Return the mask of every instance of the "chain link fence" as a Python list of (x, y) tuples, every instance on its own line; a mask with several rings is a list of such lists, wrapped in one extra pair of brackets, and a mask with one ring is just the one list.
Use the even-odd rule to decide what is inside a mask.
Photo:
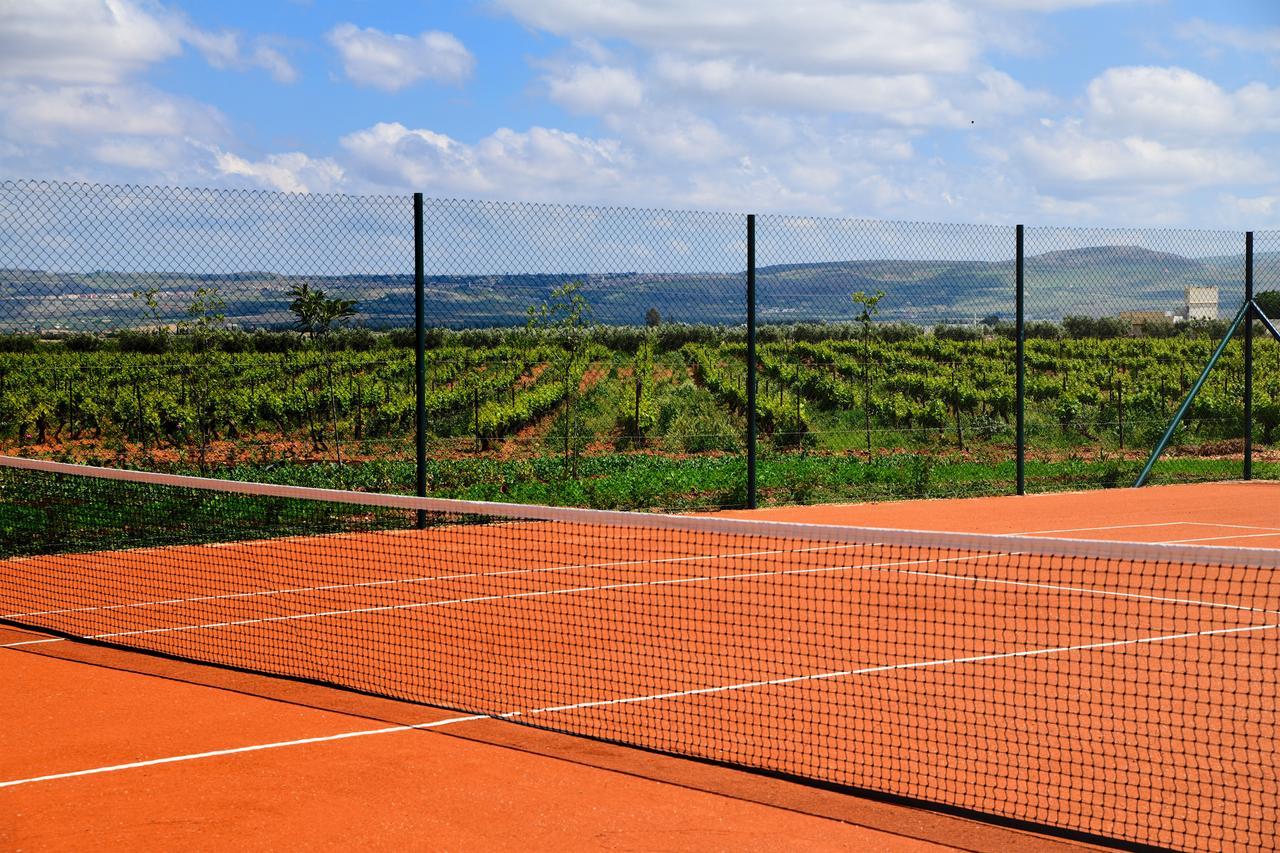
[[(429, 493), (489, 500), (672, 509), (747, 505), (751, 411), (758, 433), (753, 460), (761, 503), (780, 503), (1010, 493), (1018, 486), (1018, 229), (769, 215), (753, 218), (755, 255), (748, 256), (748, 216), (730, 214), (424, 199), (421, 234), (415, 233), (414, 198), (290, 194), (12, 181), (0, 185), (0, 446), (6, 453), (345, 488), (411, 491), (421, 465)], [(1028, 491), (1132, 484), (1244, 300), (1244, 235), (1238, 232), (1027, 227), (1024, 250), (1025, 481)], [(1151, 475), (1158, 482), (1239, 477), (1244, 452), (1243, 349), (1238, 339), (1227, 347)], [(1254, 476), (1275, 477), (1280, 348), (1263, 330), (1254, 350)], [(1264, 309), (1280, 292), (1280, 231), (1255, 234), (1254, 287)], [(418, 386), (414, 255), (420, 240), (426, 341)], [(419, 464), (414, 449), (420, 389), (427, 437), (426, 460)], [(756, 363), (748, 362), (748, 311), (755, 308)], [(751, 272), (757, 302), (746, 301)]]
[(413, 464), (412, 448), (402, 442), (397, 405), (413, 396), (411, 335), (393, 345), (385, 331), (412, 327), (413, 279), (404, 258), (412, 258), (414, 236), (410, 198), (335, 196), (8, 181), (0, 189), (0, 332), (6, 333), (0, 360), (0, 441), (13, 452), (153, 468), (219, 470), (338, 483), (358, 462)]
[[(1262, 324), (1255, 324), (1255, 347), (1253, 369), (1253, 427), (1252, 434), (1254, 457), (1261, 463), (1264, 477), (1273, 465), (1280, 464), (1280, 397), (1280, 364), (1274, 352), (1280, 345), (1271, 338), (1268, 330), (1257, 328)], [(1261, 231), (1254, 234), (1254, 290), (1256, 303), (1274, 326), (1280, 329), (1280, 231)]]
[(436, 353), (455, 349), (481, 361), (447, 388), (471, 388), (470, 405), (430, 407), (429, 490), (486, 499), (610, 506), (713, 507), (745, 503), (744, 364), (741, 355), (723, 359), (722, 344), (744, 341), (744, 232), (742, 216), (712, 213), (426, 199), (424, 203), (424, 248), (426, 315)]
[[(760, 217), (758, 235), (759, 415), (764, 423), (762, 497), (766, 501), (795, 502), (1003, 492), (1011, 488), (1014, 451), (1014, 228), (766, 216)], [(986, 465), (986, 476), (973, 481), (962, 471)]]
[[(1026, 232), (1027, 390), (1027, 444), (1028, 488), (1035, 490), (1074, 487), (1082, 470), (1086, 481), (1108, 486), (1132, 484), (1226, 331), (1230, 320), (1244, 303), (1244, 235), (1238, 232), (1152, 229), (1027, 228)], [(1243, 463), (1243, 349), (1234, 339), (1152, 472), (1152, 482), (1179, 482), (1240, 477)]]

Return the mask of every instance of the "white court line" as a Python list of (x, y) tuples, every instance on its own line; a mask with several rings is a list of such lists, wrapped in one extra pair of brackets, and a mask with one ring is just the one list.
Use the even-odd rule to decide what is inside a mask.
[[(435, 582), (476, 578), (534, 574), (577, 570), (765, 556), (793, 553), (807, 553), (864, 547), (870, 543), (849, 543), (814, 547), (696, 555), (678, 557), (559, 565), (530, 569), (517, 569), (389, 579), (314, 586), (256, 590), (248, 592), (164, 599), (7, 614), (0, 614), (0, 618), (17, 619), (71, 613), (86, 613), (224, 600)], [(1274, 530), (1280, 535), (1280, 528), (1193, 522), (1176, 521), (1170, 522), (1032, 531), (1001, 535), (1030, 537), (1046, 534), (1186, 525), (1207, 526), (1257, 530)], [(1169, 545), (1243, 538), (1266, 538), (1270, 533), (1133, 543), (1138, 545), (1145, 544)], [(318, 537), (286, 537), (279, 540), (258, 540), (230, 543), (210, 543), (199, 547), (253, 546), (292, 539), (304, 540)], [(76, 555), (56, 555), (60, 558), (87, 556)], [(25, 559), (38, 564), (40, 557)], [(169, 546), (185, 550), (192, 546)], [(347, 534), (323, 534), (329, 536)], [(394, 531), (399, 533), (416, 531)]]
[(1034, 536), (1050, 534), (1099, 531), (1140, 528), (1164, 527), (1182, 525), (1190, 522), (1173, 521), (1171, 522), (1161, 522), (1126, 524), (1094, 527), (1084, 527), (1027, 531), (1008, 534), (996, 534), (998, 535), (1021, 536)]
[[(738, 573), (725, 575), (710, 575), (599, 585), (528, 591), (461, 598), (283, 615), (277, 616), (97, 634), (82, 637), (91, 640), (113, 639), (123, 637), (205, 630), (340, 616), (369, 614), (463, 604), (555, 596), (581, 593), (727, 580), (738, 580), (754, 578), (878, 568), (882, 566), (919, 565), (932, 563), (990, 559), (1000, 555), (987, 555), (908, 561), (880, 564)], [(26, 641), (1, 647), (9, 647), (48, 641)]]
[[(1277, 629), (1280, 623), (1143, 637), (1125, 640), (1114, 640), (1068, 646), (1049, 647), (955, 658), (926, 660), (809, 674), (775, 679), (736, 683), (664, 693), (615, 698), (501, 713), (492, 717), (508, 719), (627, 704), (658, 701), (693, 696), (702, 696), (760, 688), (910, 669), (932, 668), (1091, 650), (1107, 649), (1185, 639)], [(489, 715), (469, 715), (419, 724), (388, 727), (175, 756), (0, 782), (0, 789), (32, 783), (57, 780), (206, 758), (384, 734), (434, 728), (486, 719)]]
[(695, 555), (679, 557), (642, 559), (505, 570), (345, 583), (310, 587), (298, 587), (146, 601), (8, 614), (0, 614), (0, 620), (73, 613), (102, 612), (116, 610), (233, 599), (384, 586), (424, 583), (484, 577), (494, 577), (640, 565), (664, 564), (710, 560), (818, 552), (860, 547), (854, 544), (840, 544), (813, 547)]
[(1269, 527), (1261, 525), (1246, 525), (1222, 523), (1200, 522), (1193, 522), (1198, 525), (1205, 526), (1238, 529), (1245, 529), (1280, 532), (1280, 527)]
[[(357, 615), (505, 600), (523, 599), (592, 592), (682, 584), (854, 571), (861, 570), (975, 584), (989, 584), (1214, 608), (1271, 614), (1280, 612), (1217, 601), (1169, 597), (1113, 590), (906, 569), (899, 567), (988, 560), (1016, 554), (985, 554), (960, 557), (799, 569), (662, 579), (522, 592), (305, 613), (249, 619), (96, 634), (82, 637), (91, 640), (106, 640), (124, 637), (205, 630), (340, 616)], [(1, 649), (61, 641), (60, 637), (3, 644)]]
[(1280, 531), (1271, 531), (1273, 532), (1250, 534), (1235, 534), (1223, 536), (1205, 537), (1176, 540), (1171, 540), (1162, 544), (1187, 544), (1191, 543), (1255, 538), (1280, 537)]
[(1114, 648), (1191, 638), (1242, 633), (1280, 628), (1278, 623), (1259, 626), (1249, 626), (1152, 636), (1126, 640), (1114, 640), (1068, 646), (1051, 647), (937, 660), (931, 660), (873, 666), (856, 669), (796, 676), (650, 695), (607, 700), (600, 700), (496, 715), (501, 718), (541, 714), (684, 697), (728, 692), (767, 686), (776, 686), (900, 670), (930, 668), (960, 664), (977, 663), (1078, 651)]
[[(1222, 528), (1267, 531), (1280, 534), (1280, 528), (1274, 528), (1258, 525), (1242, 525), (1210, 522), (1190, 521), (1139, 523), (1092, 527), (1085, 527), (1027, 531), (998, 535), (1021, 536), (1038, 536), (1050, 534), (1087, 532), (1129, 529), (1141, 529), (1176, 526), (1217, 527)], [(1163, 540), (1159, 542), (1146, 542), (1145, 544), (1176, 544), (1211, 540), (1207, 539), (1186, 539), (1184, 540)], [(1133, 544), (1144, 544), (1143, 540), (1135, 540)], [(1216, 537), (1225, 539), (1235, 537)]]
[[(514, 569), (390, 579), (355, 581), (351, 583), (320, 585), (316, 587), (292, 587), (276, 589), (259, 589), (241, 593), (222, 593), (215, 596), (196, 596), (185, 598), (165, 598), (143, 601), (85, 607), (72, 607), (17, 613), (0, 613), (0, 619), (21, 619), (38, 616), (55, 616), (64, 613), (102, 612), (147, 607), (158, 607), (210, 601), (226, 601), (230, 599), (255, 598), (346, 589), (357, 589), (412, 584), (436, 583), (447, 580), (463, 580), (504, 576), (545, 574), (554, 571), (573, 571), (589, 569), (616, 569), (623, 566), (639, 566), (715, 560), (728, 560), (732, 558), (776, 556), (788, 553), (811, 553), (861, 547), (873, 547), (873, 543), (848, 543), (806, 548), (778, 548), (765, 551), (747, 551), (676, 557), (664, 557), (539, 567), (539, 569)], [(1098, 528), (1070, 528), (1009, 534), (1015, 537), (1032, 537), (1039, 534), (1085, 532), (1089, 530), (1111, 530), (1192, 524), (1187, 521), (1163, 521), (1155, 524), (1123, 524)], [(1177, 544), (1221, 539), (1254, 538), (1244, 534), (1244, 537), (1215, 537), (1203, 539), (1171, 539), (1164, 542), (1140, 542), (1131, 544)], [(857, 569), (861, 566), (837, 566), (836, 570)], [(1244, 525), (1216, 525), (1258, 530)], [(1072, 592), (1084, 592), (1083, 589), (1070, 588)], [(1270, 534), (1256, 534), (1263, 538)], [(1020, 552), (1006, 552), (1004, 556)]]
[(52, 643), (65, 642), (65, 638), (59, 637), (49, 637), (35, 640), (31, 640), (15, 642), (0, 645), (0, 648), (15, 648), (33, 645)]
[(305, 745), (367, 736), (433, 728), (460, 723), (486, 719), (483, 714), (445, 719), (426, 723), (362, 730), (331, 735), (239, 747), (146, 760), (15, 780), (0, 782), (0, 788), (10, 787), (37, 782), (50, 781), (200, 759), (279, 748)]

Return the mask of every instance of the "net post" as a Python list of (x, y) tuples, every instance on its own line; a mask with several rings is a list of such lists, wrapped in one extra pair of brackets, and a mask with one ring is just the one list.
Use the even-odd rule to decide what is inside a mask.
[(1243, 480), (1252, 480), (1253, 432), (1253, 325), (1254, 317), (1253, 240), (1254, 234), (1249, 230), (1245, 235), (1245, 299), (1247, 307), (1246, 312), (1243, 343), (1244, 349), (1244, 409)]
[(1018, 223), (1015, 230), (1015, 348), (1016, 374), (1015, 404), (1016, 414), (1016, 494), (1025, 495), (1025, 351), (1024, 276), (1024, 226)]
[(755, 214), (747, 214), (746, 312), (747, 378), (746, 386), (747, 406), (747, 472), (746, 495), (747, 507), (754, 510), (757, 506), (757, 421), (756, 292), (755, 223)]
[[(420, 191), (413, 194), (414, 236), (415, 331), (415, 494), (420, 497), (426, 497), (426, 418), (425, 414), (426, 368), (425, 356), (426, 340), (425, 313), (423, 195)], [(426, 527), (426, 512), (420, 509), (417, 513), (417, 525), (420, 530)]]

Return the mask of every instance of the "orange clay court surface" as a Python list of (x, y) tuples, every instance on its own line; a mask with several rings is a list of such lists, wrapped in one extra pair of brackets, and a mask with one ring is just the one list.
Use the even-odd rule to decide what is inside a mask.
[[(687, 585), (685, 555), (706, 542), (601, 542), (600, 554), (633, 555), (647, 544), (668, 563), (589, 565), (571, 579), (521, 572), (460, 576), (432, 590), (466, 606), (408, 666), (391, 649), (381, 660), (289, 616), (301, 604), (361, 625), (358, 610), (392, 610), (386, 626), (412, 632), (402, 588), (298, 588), (289, 604), (228, 593), (267, 581), (236, 574), (269, 561), (273, 584), (312, 582), (315, 558), (330, 560), (334, 578), (381, 548), (394, 555), (393, 534), (361, 534), (363, 541), (320, 537), (218, 546), (228, 568), (196, 599), (181, 571), (185, 547), (0, 562), (0, 582), (20, 591), (35, 571), (59, 574), (66, 630), (77, 633), (79, 613), (91, 609), (94, 635), (175, 654), (196, 654), (207, 625), (245, 656), (223, 662), (330, 679), (373, 661), (407, 682), (421, 681), (456, 706), (501, 704), (586, 734), (621, 726), (630, 740), (661, 749), (666, 698), (617, 704), (579, 701), (585, 695), (643, 696), (652, 676), (627, 661), (662, 655), (675, 705), (697, 708), (707, 726), (703, 741), (679, 747), (730, 758), (784, 746), (717, 737), (761, 710), (747, 689), (707, 698), (689, 695), (708, 680), (736, 684), (821, 670), (832, 654), (876, 674), (789, 686), (783, 707), (822, 726), (784, 748), (814, 763), (858, 759), (825, 753), (832, 732), (866, 742), (867, 755), (892, 755), (903, 766), (905, 794), (925, 796), (934, 780), (975, 783), (974, 807), (984, 805), (983, 776), (1003, 779), (1021, 802), (1052, 805), (1051, 815), (1075, 815), (1096, 833), (1114, 829), (1099, 803), (1125, 795), (1133, 781), (1100, 741), (1095, 752), (1062, 736), (1082, 713), (1106, 717), (1107, 737), (1147, 745), (1196, 720), (1184, 693), (1215, 689), (1224, 672), (1276, 668), (1272, 631), (1250, 597), (1268, 589), (1229, 569), (1151, 578), (1112, 561), (1080, 591), (1053, 584), (1053, 565), (1019, 577), (1015, 566), (991, 566), (993, 582), (1018, 587), (937, 594), (929, 583), (871, 585), (867, 607), (893, 615), (890, 646), (875, 632), (851, 635), (838, 624), (809, 642), (771, 630), (804, 593), (790, 577), (748, 602), (761, 621), (719, 638), (714, 614), (735, 594)], [(163, 848), (673, 849), (1072, 850), (1084, 845), (686, 760), (409, 703), (153, 657), (0, 627), (0, 847), (6, 849)], [(1280, 549), (1280, 483), (1233, 483), (1035, 496), (772, 509), (724, 515), (821, 524)], [(1253, 689), (1247, 729), (1192, 732), (1186, 767), (1202, 766), (1227, 753), (1244, 766), (1272, 763), (1258, 732), (1274, 730), (1277, 697)], [(1106, 640), (1145, 644), (1135, 667), (1096, 666), (1072, 653), (1019, 657), (1030, 636), (1042, 645), (1046, 613), (1059, 626), (1051, 641), (1066, 648)], [(1081, 762), (1060, 779), (1039, 773), (1029, 752), (984, 742), (984, 726), (1015, 731), (1025, 716), (1035, 727), (1023, 733), (1046, 744), (1034, 761)], [(74, 585), (89, 570), (141, 577), (164, 607), (125, 613), (119, 588)], [(568, 582), (629, 597), (613, 610), (577, 610), (546, 594)], [(1148, 803), (1153, 815), (1173, 828), (1216, 795), (1184, 784), (1180, 798)], [(520, 533), (525, 561), (556, 561), (557, 549), (534, 525)], [(321, 650), (313, 673), (271, 656), (300, 639)], [(1185, 596), (1209, 599), (1231, 591), (1239, 607), (1191, 614)], [(507, 675), (497, 684), (474, 680), (464, 668), (469, 654)], [(1219, 630), (1170, 643), (1147, 642), (1144, 633)], [(964, 657), (988, 654), (978, 696)], [(600, 647), (600, 668), (582, 671), (582, 643)], [(521, 678), (534, 665), (557, 676), (553, 687)], [(715, 673), (695, 672), (696, 662), (723, 648)], [(846, 770), (869, 788), (881, 767)], [(465, 561), (497, 560), (481, 540)], [(930, 748), (970, 758), (957, 769)], [(623, 587), (659, 587), (663, 594), (647, 599)], [(1026, 714), (1028, 682), (1045, 685)], [(967, 702), (984, 710), (982, 721), (958, 712)], [(1224, 791), (1260, 784), (1227, 776)], [(1092, 592), (1121, 589), (1124, 605)], [(948, 665), (899, 669), (917, 659)], [(922, 735), (912, 721), (928, 718), (933, 728)], [(644, 625), (660, 627), (651, 638), (636, 639)], [(726, 560), (723, 578), (742, 567)]]

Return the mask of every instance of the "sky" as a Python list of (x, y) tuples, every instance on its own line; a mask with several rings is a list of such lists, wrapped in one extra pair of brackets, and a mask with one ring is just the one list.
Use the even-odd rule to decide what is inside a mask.
[(850, 0), (404, 0), (400, 2), (304, 0), (39, 0), (0, 0), (0, 177), (349, 194), (423, 193), (437, 197), (949, 222), (1280, 229), (1280, 0), (906, 0), (897, 3)]

